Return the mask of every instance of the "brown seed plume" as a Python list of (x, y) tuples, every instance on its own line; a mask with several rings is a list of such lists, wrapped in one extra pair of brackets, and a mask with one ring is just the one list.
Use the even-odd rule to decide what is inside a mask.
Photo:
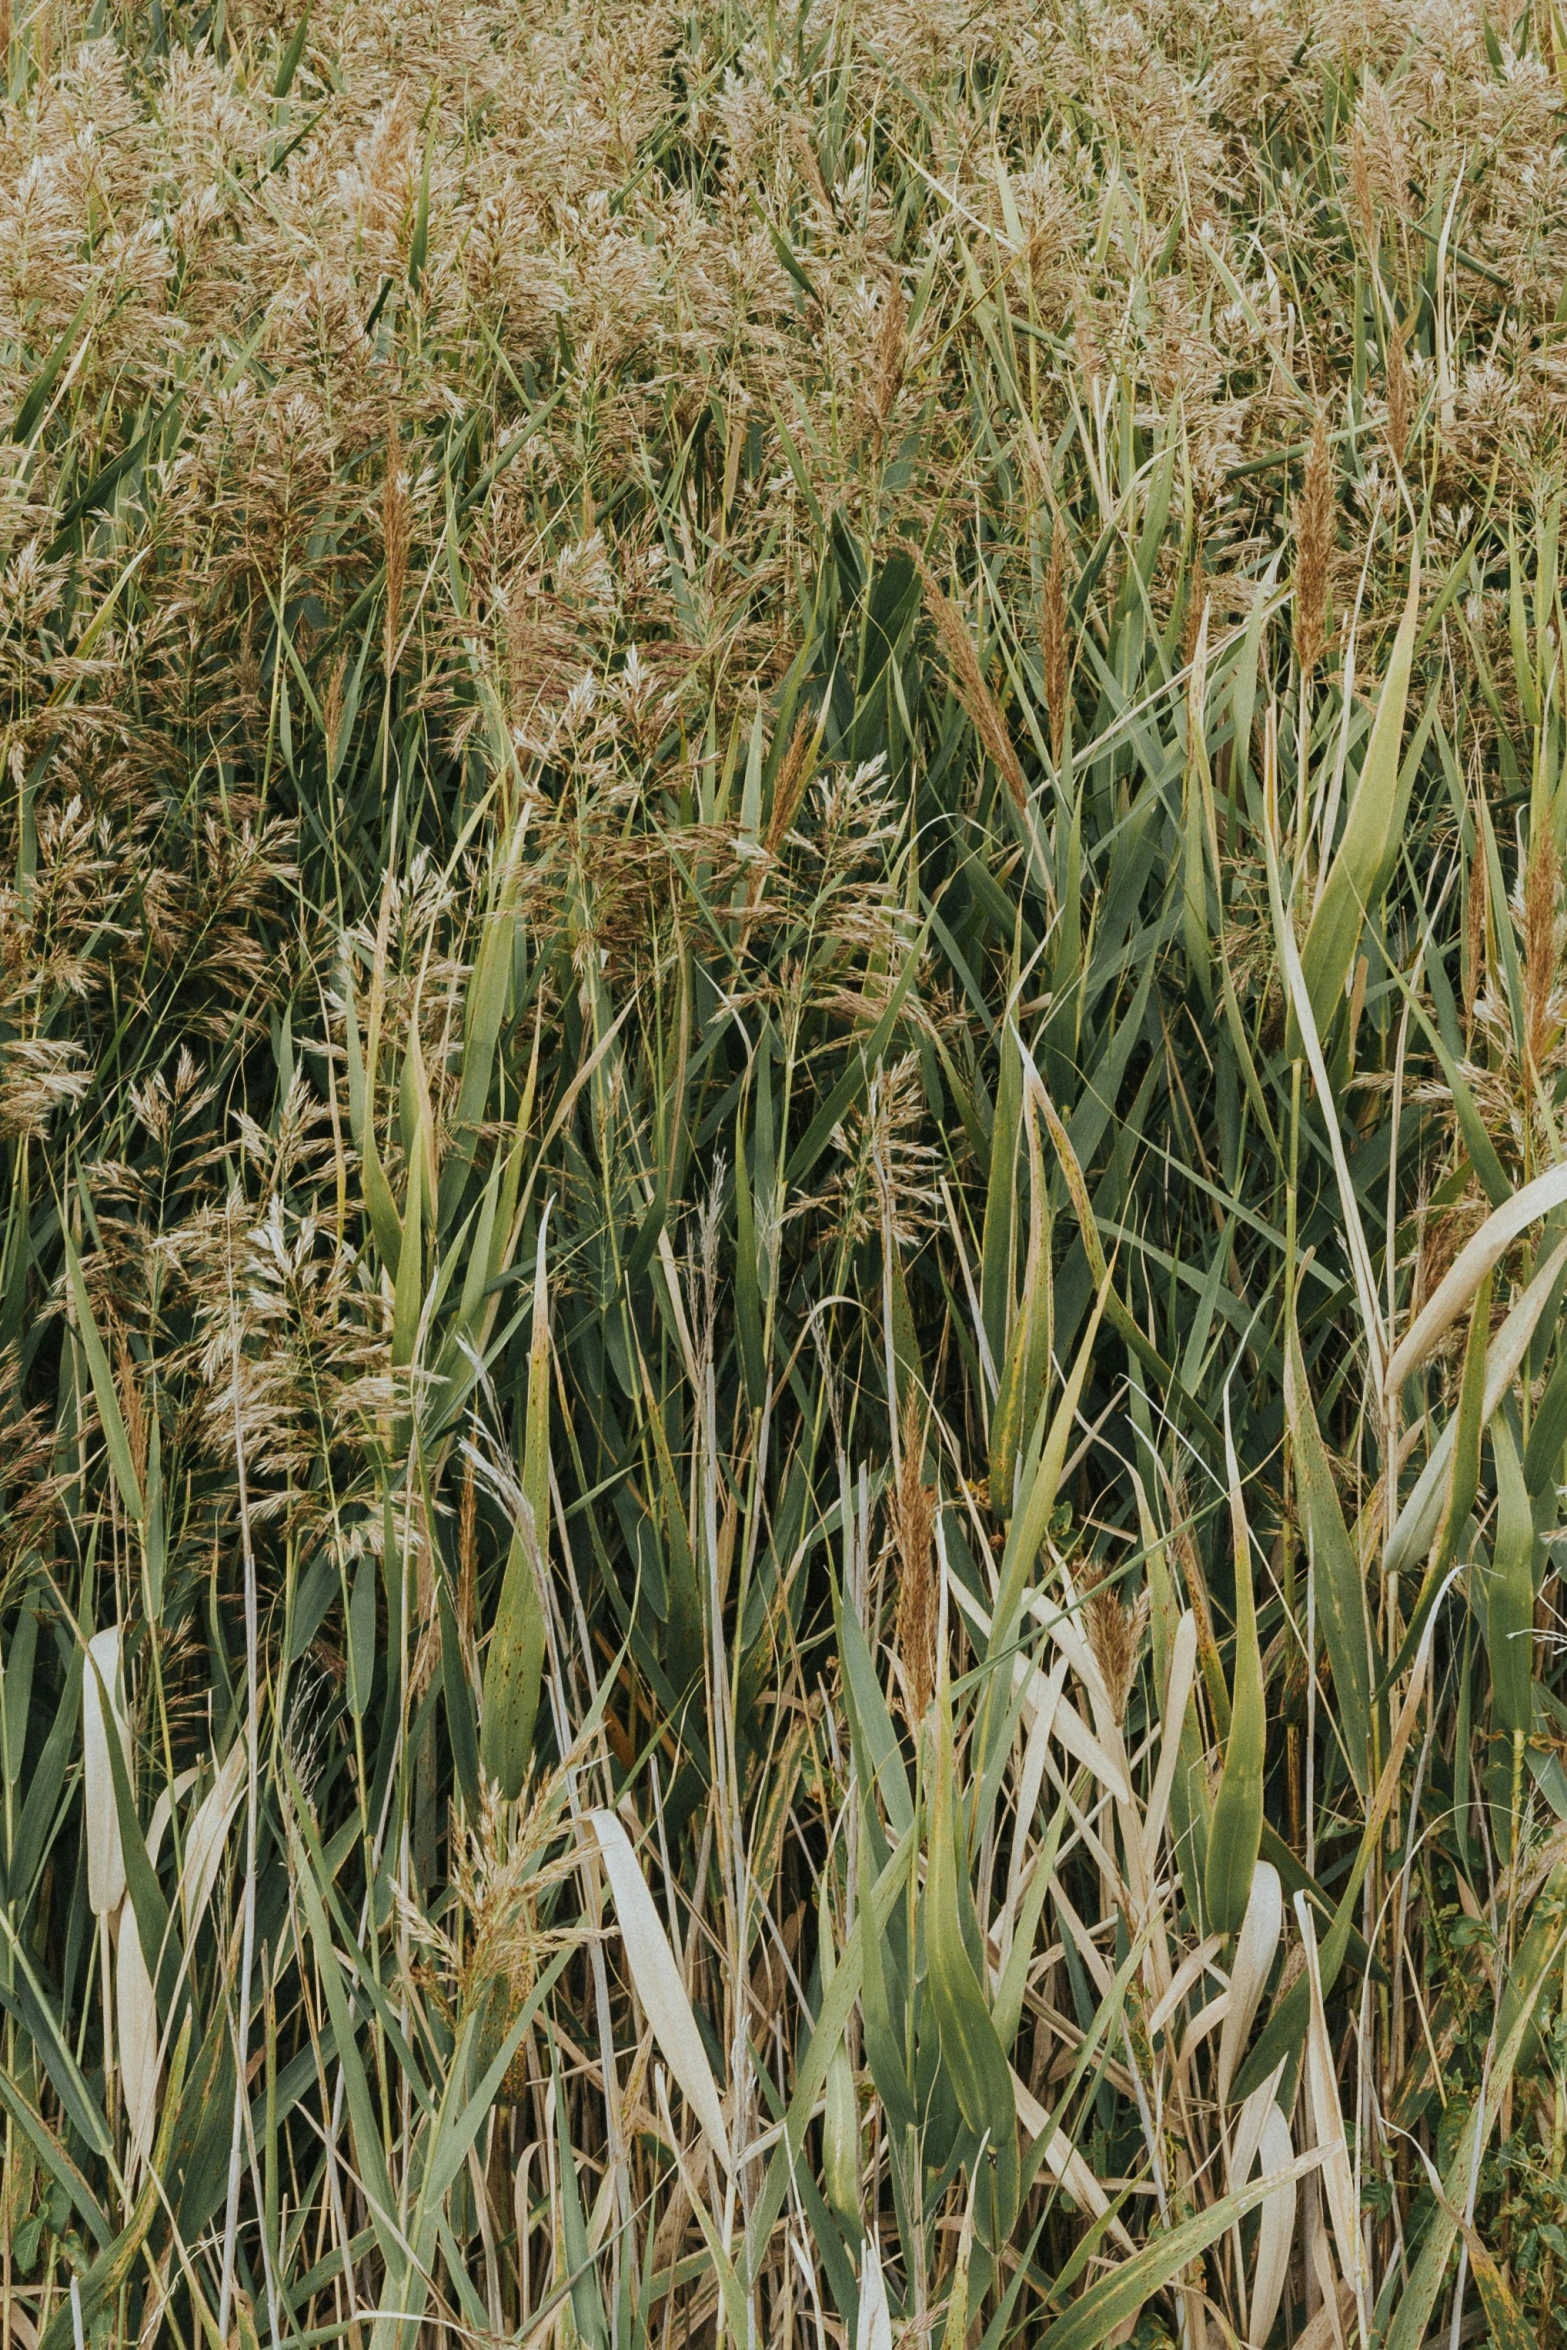
[(1129, 1607), (1114, 1588), (1097, 1574), (1085, 1593), (1082, 1612), (1085, 1634), (1105, 1684), (1117, 1723), (1124, 1721), (1144, 1637), (1150, 1617), (1150, 1599), (1146, 1588)]
[(1208, 1601), (1206, 1574), (1190, 1530), (1190, 1519), (1184, 1485), (1178, 1479), (1172, 1486), (1170, 1500), (1173, 1519), (1173, 1547), (1180, 1566), (1188, 1603), (1195, 1618), (1199, 1656), (1203, 1661), (1205, 1678), (1222, 1671), (1218, 1646)]
[(148, 1425), (141, 1389), (127, 1339), (115, 1318), (115, 1356), (116, 1384), (129, 1447), (139, 1483), (145, 1483), (149, 1443)]
[(753, 864), (747, 887), (744, 924), (739, 944), (742, 954), (748, 945), (754, 916), (766, 886), (767, 876), (797, 816), (814, 767), (814, 755), (818, 739), (817, 712), (809, 704), (800, 711), (777, 775), (762, 857)]
[(1408, 145), (1386, 89), (1374, 76), (1367, 75), (1357, 109), (1357, 126), (1361, 133), (1364, 167), (1374, 195), (1396, 218), (1403, 218), (1409, 210), (1410, 184), (1410, 158)]
[(1067, 597), (1065, 584), (1062, 531), (1058, 523), (1053, 535), (1045, 582), (1041, 620), (1041, 641), (1046, 699), (1051, 735), (1052, 756), (1058, 766), (1062, 757), (1069, 704), (1070, 680)]
[(386, 574), (385, 665), (388, 675), (394, 667), (400, 631), (411, 534), (411, 504), (395, 425), (389, 424), (386, 464), (383, 480), (381, 521)]
[(834, 209), (815, 148), (803, 123), (797, 120), (791, 126), (792, 144), (801, 176), (825, 217), (832, 220)]
[(1401, 324), (1390, 327), (1387, 343), (1385, 380), (1386, 430), (1390, 453), (1396, 466), (1402, 469), (1409, 436), (1411, 401), (1411, 390), (1405, 350), (1407, 328)]
[(1549, 819), (1536, 824), (1525, 880), (1524, 905), (1524, 978), (1526, 1054), (1531, 1067), (1538, 1076), (1552, 1044), (1558, 956), (1557, 914), (1561, 880), (1560, 861)]
[(1475, 1005), (1485, 979), (1488, 878), (1485, 857), (1477, 834), (1474, 853), (1471, 859), (1466, 894), (1462, 980), (1466, 1037), (1472, 1025)]
[(769, 858), (777, 855), (798, 813), (812, 769), (812, 754), (816, 738), (817, 718), (814, 707), (808, 706), (800, 712), (779, 770), (773, 797), (773, 804), (764, 845)]
[(917, 1407), (911, 1397), (903, 1414), (902, 1454), (897, 1477), (889, 1492), (888, 1513), (900, 1568), (895, 1634), (897, 1654), (902, 1673), (905, 1708), (911, 1728), (924, 1719), (936, 1690), (938, 1599), (933, 1556), (937, 1492), (922, 1481), (923, 1435)]
[(1358, 119), (1351, 129), (1348, 152), (1348, 166), (1350, 205), (1363, 241), (1368, 250), (1375, 250), (1376, 234), (1375, 202), (1365, 132)]
[(984, 676), (976, 649), (962, 615), (936, 582), (922, 554), (912, 548), (908, 550), (922, 577), (926, 602), (947, 659), (953, 690), (979, 735), (982, 746), (1002, 776), (1009, 793), (1020, 812), (1026, 812), (1028, 797), (1026, 778), (1002, 716)]
[(331, 669), (323, 712), (328, 775), (335, 775), (345, 705), (344, 686), (346, 659), (341, 654)]
[(1294, 584), (1294, 650), (1303, 676), (1315, 668), (1326, 641), (1334, 510), (1333, 481), (1325, 416), (1319, 411), (1310, 441), (1302, 492), (1294, 504), (1293, 517), (1296, 545)]

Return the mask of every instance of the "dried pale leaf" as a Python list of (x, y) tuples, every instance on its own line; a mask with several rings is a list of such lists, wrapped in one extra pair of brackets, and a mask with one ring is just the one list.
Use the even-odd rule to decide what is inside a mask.
[(152, 2146), (157, 2116), (158, 2020), (153, 1990), (132, 1905), (127, 1900), (120, 1909), (116, 1961), (116, 2022), (122, 2097), (134, 2160), (143, 2160)]
[[(1449, 1468), (1457, 1434), (1457, 1413), (1447, 1421), (1394, 1525), (1383, 1554), (1383, 1573), (1396, 1574), (1426, 1555), (1435, 1537), (1449, 1486)], [(1487, 1426), (1500, 1409), (1567, 1258), (1566, 1239), (1551, 1254), (1509, 1312), (1500, 1330), (1491, 1338), (1487, 1352), (1485, 1386), (1481, 1409), (1482, 1426)]]
[(237, 1737), (216, 1774), (214, 1782), (194, 1814), (187, 1840), (180, 1886), (187, 1939), (194, 1934), (207, 1906), (221, 1864), (224, 1846), (244, 1789), (246, 1761), (245, 1742)]
[(1257, 2159), (1268, 2114), (1277, 2106), (1277, 2092), (1284, 2068), (1282, 2062), (1243, 2102), (1235, 2115), (1226, 2144), (1226, 2176), (1232, 2191), (1248, 2178)]
[(889, 2310), (879, 2255), (874, 2236), (868, 2235), (865, 2242), (860, 2283), (859, 2308), (856, 2332), (856, 2350), (892, 2350), (893, 2340)]
[(163, 1836), (172, 1816), (173, 1805), (183, 1799), (199, 1774), (194, 1766), (177, 1775), (171, 1786), (166, 1786), (155, 1800), (146, 1836), (146, 1845), (149, 1864), (156, 1869)]
[(1230, 2000), (1218, 2053), (1217, 2087), (1220, 2103), (1225, 2104), (1260, 2002), (1282, 1929), (1283, 1915), (1282, 1885), (1275, 1867), (1259, 1859), (1254, 1869), (1247, 1909), (1238, 1936), (1231, 1973)]
[[(1110, 2212), (1110, 2199), (1092, 2170), (1062, 2129), (1051, 2130), (1043, 2155), (1046, 2167), (1080, 2210), (1092, 2219), (1104, 2219)], [(1018, 2119), (1027, 2136), (1037, 2141), (1050, 2127), (1050, 2116), (1014, 2071), (1012, 2077)], [(1118, 2218), (1110, 2218), (1108, 2232), (1128, 2252), (1134, 2249), (1133, 2240)]]
[(1359, 2302), (1362, 2290), (1362, 2263), (1355, 2185), (1336, 2080), (1336, 2068), (1326, 2020), (1314, 1927), (1304, 1893), (1295, 1894), (1294, 1905), (1305, 1950), (1310, 1990), (1310, 2010), (1306, 2048), (1308, 2104), (1315, 2142), (1322, 2156), (1322, 2185), (1340, 2267)]
[(1341, 2280), (1336, 2280), (1332, 2297), (1325, 2300), (1295, 2340), (1294, 2350), (1328, 2350), (1345, 2339), (1353, 2309), (1353, 2296), (1348, 2286)]
[(1283, 2296), (1294, 2238), (1298, 2188), (1294, 2179), (1284, 2175), (1293, 2155), (1289, 2126), (1277, 2104), (1270, 2104), (1262, 2126), (1259, 2149), (1262, 2171), (1278, 2175), (1278, 2185), (1262, 2204), (1251, 2285), (1247, 2338), (1251, 2350), (1264, 2350)]
[(114, 1728), (128, 1767), (130, 1762), (129, 1730), (124, 1716), (120, 1669), (121, 1632), (117, 1626), (98, 1632), (89, 1642), (83, 1669), (83, 1725), (84, 1803), (87, 1840), (89, 1904), (95, 1915), (108, 1916), (118, 1909), (125, 1892), (125, 1871), (104, 1704), (106, 1691)]
[(1110, 1698), (1099, 1665), (1075, 1615), (1061, 1608), (1044, 1592), (1030, 1593), (1026, 1603), (1029, 1612), (1048, 1629), (1055, 1644), (1068, 1659), (1087, 1690), (1096, 1713), (1101, 1706), (1109, 1710)]
[(1231, 2003), (1230, 1993), (1225, 1991), (1206, 2004), (1191, 2021), (1182, 2039), (1178, 2060), (1178, 2068), (1184, 2071), (1203, 2042), (1224, 2023), (1229, 2014)]
[(604, 1863), (635, 1988), (654, 2033), (696, 2119), (727, 2173), (734, 2169), (727, 2132), (711, 2068), (683, 1982), (657, 1910), (626, 1832), (613, 1812), (600, 1809), (589, 1814)]
[(1494, 1210), (1460, 1252), (1395, 1351), (1388, 1367), (1388, 1386), (1393, 1392), (1426, 1360), (1452, 1323), (1467, 1309), (1483, 1278), (1530, 1225), (1567, 1200), (1567, 1162), (1563, 1162), (1522, 1187), (1513, 1197)]
[(1147, 2029), (1150, 2037), (1159, 2033), (1190, 1990), (1206, 1972), (1222, 1948), (1222, 1937), (1208, 1934), (1188, 1952), (1149, 2015)]
[[(1092, 1771), (1103, 1787), (1118, 1801), (1124, 1804), (1131, 1802), (1130, 1789), (1124, 1773), (1104, 1747), (1088, 1728), (1073, 1705), (1058, 1692), (1050, 1712), (1050, 1731), (1076, 1760)], [(1030, 1678), (1030, 1699), (1041, 1677), (1034, 1673)]]
[[(1131, 1790), (1123, 1771), (1115, 1764), (1072, 1705), (1063, 1698), (1054, 1673), (1048, 1678), (1021, 1656), (1012, 1659), (1013, 1688), (1025, 1687), (1024, 1711), (1031, 1727), (1041, 1709), (1049, 1710), (1051, 1731), (1072, 1756), (1087, 1767), (1118, 1802), (1131, 1803)], [(1045, 1622), (1069, 1663), (1087, 1683), (1098, 1675), (1090, 1652), (1068, 1617), (1035, 1594), (1024, 1603), (1028, 1611)], [(992, 1618), (948, 1566), (946, 1573), (948, 1594), (988, 1639)]]

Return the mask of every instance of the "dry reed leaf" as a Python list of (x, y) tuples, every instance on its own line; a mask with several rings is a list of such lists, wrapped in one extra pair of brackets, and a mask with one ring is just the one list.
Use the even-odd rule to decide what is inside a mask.
[(162, 1840), (171, 1820), (174, 1805), (180, 1802), (200, 1775), (197, 1767), (192, 1766), (177, 1775), (171, 1786), (164, 1787), (155, 1799), (145, 1839), (149, 1863), (156, 1868)]
[(1225, 2145), (1226, 2184), (1230, 2194), (1238, 2194), (1256, 2167), (1279, 2178), (1278, 2188), (1263, 2204), (1264, 2215), (1255, 2249), (1248, 2303), (1247, 2340), (1253, 2350), (1263, 2350), (1287, 2280), (1289, 2262), (1294, 2243), (1297, 2193), (1295, 2177), (1283, 2178), (1295, 2155), (1288, 2122), (1276, 2100), (1282, 2064), (1243, 2102)]
[(1511, 1199), (1494, 1209), (1461, 1251), (1393, 1353), (1386, 1372), (1389, 1391), (1394, 1392), (1423, 1364), (1459, 1315), (1467, 1309), (1482, 1280), (1528, 1227), (1567, 1200), (1567, 1164), (1565, 1160), (1520, 1188)]
[(243, 1737), (235, 1739), (193, 1818), (186, 1843), (180, 1885), (180, 1892), (187, 1940), (196, 1934), (221, 1866), (225, 1842), (245, 1789), (246, 1749)]
[(1554, 1030), (1559, 1028), (1558, 969), (1558, 908), (1561, 886), (1561, 871), (1552, 822), (1547, 819), (1535, 824), (1525, 879), (1523, 977), (1525, 1001), (1525, 1057), (1535, 1080), (1539, 1084)]
[(21, 2350), (37, 2350), (40, 2338), (39, 2331), (32, 2318), (19, 2306), (14, 2294), (8, 2302), (8, 2314), (13, 2340)]
[(1247, 2179), (1257, 2158), (1269, 2112), (1277, 2107), (1277, 2096), (1283, 2070), (1282, 2062), (1248, 2097), (1238, 2109), (1230, 2129), (1226, 2150), (1227, 2174), (1232, 2190)]
[(1342, 2343), (1353, 2308), (1353, 2295), (1343, 2280), (1331, 2280), (1333, 2289), (1329, 2297), (1325, 2299), (1296, 2338), (1293, 2350), (1329, 2350), (1329, 2346)]
[(1148, 2016), (1147, 2028), (1150, 2035), (1161, 2031), (1177, 2008), (1208, 1973), (1223, 1947), (1223, 1938), (1215, 1933), (1205, 1936), (1186, 1952), (1169, 1983)]
[[(1250, 2350), (1265, 2350), (1286, 2286), (1294, 2243), (1298, 2193), (1296, 2179), (1280, 2176), (1278, 2185), (1262, 2204), (1249, 2298), (1247, 2340)], [(1291, 2163), (1294, 2151), (1288, 2123), (1277, 2103), (1270, 2103), (1259, 2137), (1258, 2158), (1264, 2174), (1282, 2174)]]
[(1228, 2008), (1218, 2054), (1217, 2091), (1221, 2105), (1228, 2101), (1229, 2087), (1242, 2056), (1266, 1983), (1282, 1930), (1283, 1918), (1282, 1886), (1276, 1868), (1261, 1859), (1255, 1865), (1248, 1903), (1237, 1939), (1232, 1966)]
[(1223, 2024), (1229, 2012), (1230, 2000), (1228, 1991), (1220, 1993), (1207, 2003), (1189, 2023), (1182, 2038), (1177, 2063), (1181, 2074), (1187, 2074), (1199, 2049)]
[(856, 2350), (893, 2350), (893, 2334), (880, 2258), (874, 2234), (867, 2236), (862, 2257), (858, 2316), (856, 2332)]
[(733, 2159), (716, 2085), (684, 1984), (656, 1907), (626, 1832), (614, 1812), (594, 1809), (589, 1815), (611, 1890), (632, 1979), (650, 2025), (693, 2114), (727, 2175), (733, 2175)]
[(124, 1858), (109, 1747), (110, 1721), (129, 1771), (131, 1752), (121, 1682), (121, 1633), (117, 1626), (99, 1632), (89, 1641), (83, 1671), (83, 1757), (89, 1905), (97, 1917), (113, 1916), (125, 1894)]
[[(1481, 1412), (1482, 1426), (1488, 1426), (1509, 1390), (1567, 1257), (1566, 1239), (1550, 1255), (1489, 1342)], [(1450, 1417), (1429, 1453), (1413, 1491), (1404, 1502), (1384, 1547), (1382, 1564), (1384, 1575), (1398, 1573), (1425, 1553), (1433, 1539), (1446, 1492), (1448, 1471), (1457, 1435), (1457, 1417)]]
[(1359, 2233), (1356, 2188), (1338, 2090), (1333, 2048), (1327, 2025), (1314, 1927), (1304, 1893), (1294, 1895), (1294, 1905), (1305, 1954), (1310, 1990), (1310, 2007), (1306, 2051), (1307, 2104), (1315, 2143), (1322, 2156), (1320, 2176), (1341, 2271), (1359, 2304), (1363, 2298), (1363, 2252)]
[[(1087, 1767), (1118, 1802), (1131, 1804), (1132, 1792), (1124, 1771), (1061, 1692), (1061, 1682), (1044, 1674), (1022, 1657), (1012, 1658), (1013, 1687), (1024, 1687), (1024, 1717), (1031, 1725), (1042, 1709), (1047, 1710), (1051, 1732), (1074, 1758)], [(1036, 1617), (1046, 1622), (1065, 1660), (1093, 1693), (1099, 1671), (1088, 1648), (1065, 1613), (1035, 1593), (1025, 1604)], [(949, 1596), (987, 1639), (991, 1630), (991, 1617), (948, 1566), (945, 1577)]]
[(158, 2023), (156, 2004), (133, 1907), (127, 1900), (119, 1910), (116, 1958), (116, 2023), (121, 2089), (134, 2163), (145, 2159), (152, 2146), (157, 2117)]
[[(1053, 2129), (1042, 2157), (1048, 2170), (1081, 2211), (1096, 2220), (1108, 2219), (1108, 2232), (1127, 2253), (1135, 2249), (1133, 2240), (1118, 2217), (1111, 2217), (1111, 2200), (1084, 2158), (1061, 2129)], [(1018, 2120), (1029, 2137), (1036, 2140), (1050, 2127), (1050, 2115), (1013, 2069), (1012, 2077)]]

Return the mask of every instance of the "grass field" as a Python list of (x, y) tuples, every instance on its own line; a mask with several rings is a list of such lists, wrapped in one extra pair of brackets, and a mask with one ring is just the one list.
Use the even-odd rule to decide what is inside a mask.
[(1567, 2344), (1567, 1684), (1560, 1580), (1567, 1414), (1567, 625), (1567, 27), (1553, 0), (988, 1), (466, 0), (0, 0), (0, 2346), (549, 2344), (593, 2350), (1425, 2350)]

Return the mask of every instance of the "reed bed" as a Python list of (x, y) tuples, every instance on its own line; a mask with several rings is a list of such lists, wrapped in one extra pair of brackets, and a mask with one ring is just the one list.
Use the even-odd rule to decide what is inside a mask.
[(549, 2344), (556, 2350), (1448, 2350), (1567, 2343), (1567, 1692), (1560, 1571), (1567, 1420), (1567, 779), (1561, 529), (1567, 474), (1567, 28), (1554, 0), (989, 0), (311, 0), (4, 0), (0, 26), (0, 2347)]

